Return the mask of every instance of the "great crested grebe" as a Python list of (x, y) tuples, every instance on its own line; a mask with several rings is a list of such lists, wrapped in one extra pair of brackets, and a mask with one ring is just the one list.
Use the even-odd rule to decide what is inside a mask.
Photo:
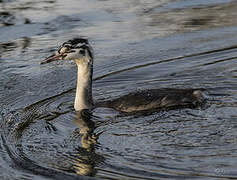
[(74, 105), (75, 110), (78, 111), (85, 109), (91, 109), (98, 106), (113, 108), (122, 112), (137, 112), (161, 109), (179, 108), (186, 107), (193, 108), (203, 104), (205, 100), (202, 94), (202, 89), (172, 89), (168, 88), (164, 89), (153, 89), (140, 91), (128, 94), (119, 98), (98, 103), (94, 104), (92, 96), (92, 86), (93, 64), (93, 51), (87, 39), (81, 38), (74, 38), (76, 39), (69, 40), (61, 45), (56, 53), (42, 61), (41, 64), (43, 64), (58, 60), (74, 60), (78, 68), (77, 79), (76, 95)]

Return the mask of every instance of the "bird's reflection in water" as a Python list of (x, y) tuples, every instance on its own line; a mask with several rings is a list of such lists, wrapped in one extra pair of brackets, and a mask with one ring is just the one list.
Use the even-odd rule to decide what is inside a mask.
[(82, 175), (93, 176), (96, 172), (96, 170), (94, 169), (96, 161), (97, 161), (102, 158), (98, 155), (95, 154), (95, 145), (97, 144), (97, 140), (99, 136), (101, 133), (97, 134), (94, 133), (95, 125), (95, 123), (91, 120), (92, 114), (87, 110), (83, 110), (81, 111), (77, 111), (73, 122), (74, 122), (79, 128), (78, 134), (79, 133), (81, 137), (81, 147), (77, 149), (78, 154), (76, 156), (76, 160), (74, 160), (73, 169), (77, 174)]

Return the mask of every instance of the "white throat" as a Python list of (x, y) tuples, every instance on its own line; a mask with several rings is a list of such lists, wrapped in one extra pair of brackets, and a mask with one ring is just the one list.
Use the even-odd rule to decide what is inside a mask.
[(93, 107), (92, 90), (92, 78), (93, 68), (93, 64), (89, 62), (87, 58), (80, 60), (75, 60), (78, 69), (77, 76), (77, 80), (76, 95), (74, 105), (75, 110), (78, 111), (85, 109), (90, 109)]

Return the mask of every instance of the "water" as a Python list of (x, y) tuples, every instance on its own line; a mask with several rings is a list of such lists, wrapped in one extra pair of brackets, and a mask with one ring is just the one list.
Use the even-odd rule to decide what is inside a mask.
[[(237, 36), (237, 1), (225, 0), (211, 1), (195, 0), (172, 0), (160, 1), (152, 0), (140, 1), (134, 0), (124, 1), (80, 0), (58, 1), (52, 0), (30, 1), (2, 0), (0, 4), (0, 102), (1, 108), (0, 179), (82, 179), (155, 179), (220, 179), (237, 178), (236, 131), (237, 123)], [(57, 62), (44, 65), (38, 64), (63, 42), (77, 36), (88, 37), (95, 52), (93, 95), (96, 102), (117, 97), (136, 90), (150, 88), (197, 88), (201, 87), (206, 89), (208, 100), (206, 107), (202, 109), (184, 109), (158, 112), (148, 115), (124, 115), (112, 109), (104, 108), (96, 108), (91, 115), (84, 111), (82, 115), (73, 111), (73, 104), (76, 82), (76, 68), (74, 62)]]

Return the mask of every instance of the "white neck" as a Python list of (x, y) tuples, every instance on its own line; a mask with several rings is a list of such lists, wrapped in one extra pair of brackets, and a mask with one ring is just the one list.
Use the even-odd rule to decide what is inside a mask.
[(93, 107), (92, 90), (92, 81), (93, 65), (88, 62), (89, 61), (85, 59), (83, 60), (77, 61), (77, 60), (75, 61), (77, 65), (78, 69), (77, 76), (77, 81), (76, 94), (74, 106), (75, 110), (77, 111), (85, 109), (90, 109)]

